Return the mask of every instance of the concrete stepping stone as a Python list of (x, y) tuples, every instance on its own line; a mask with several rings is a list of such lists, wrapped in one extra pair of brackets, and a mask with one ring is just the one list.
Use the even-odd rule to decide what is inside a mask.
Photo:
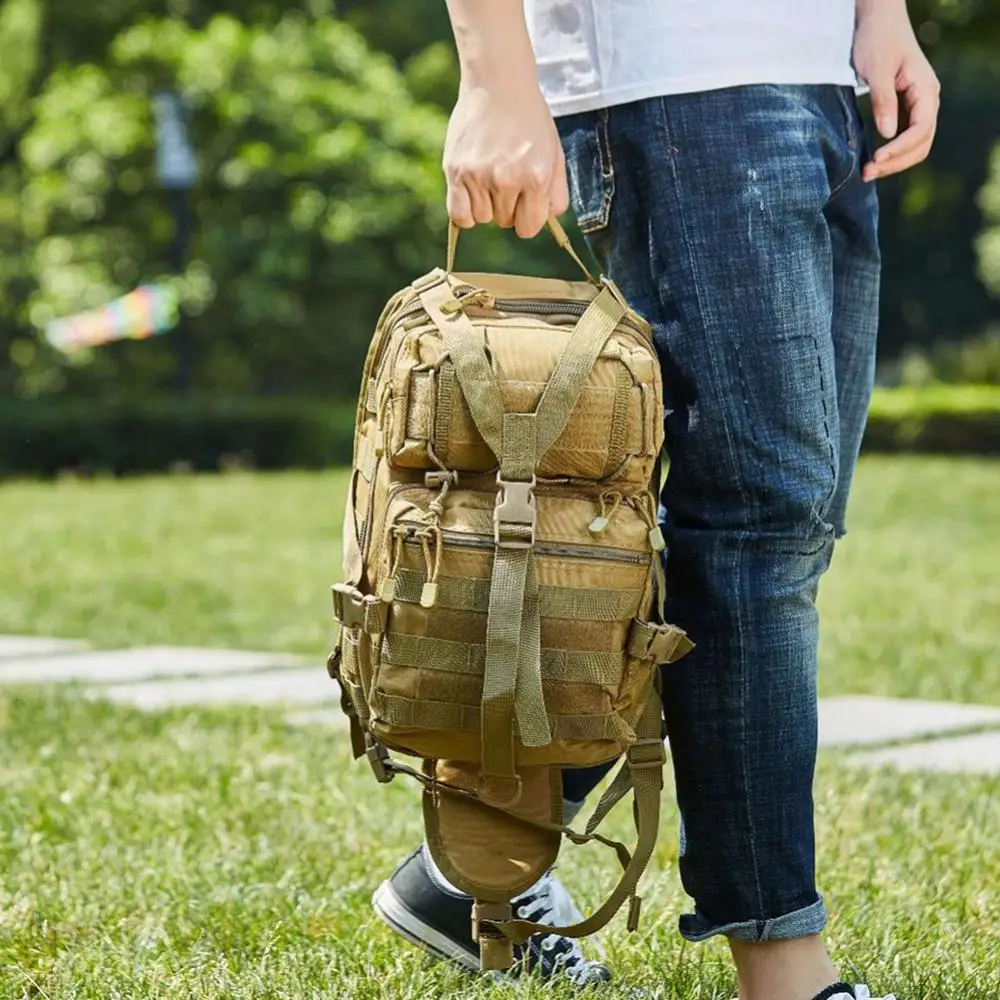
[[(820, 743), (827, 747), (843, 747), (875, 745), (950, 732), (982, 725), (995, 725), (1000, 729), (1000, 708), (981, 706), (859, 696), (822, 699), (820, 703)], [(297, 713), (286, 720), (295, 725), (345, 726), (345, 718), (336, 708)]]
[[(77, 653), (71, 656), (42, 656), (11, 660), (0, 659), (0, 683), (48, 683), (77, 681), (95, 683), (121, 683), (165, 677), (192, 677), (269, 670), (282, 667), (302, 667), (306, 660), (286, 654), (159, 646), (145, 648)], [(319, 662), (317, 668), (320, 675), (326, 676)]]
[(339, 690), (320, 665), (309, 669), (269, 671), (250, 674), (170, 681), (155, 681), (90, 689), (87, 693), (89, 697), (133, 705), (141, 709), (152, 710), (177, 706), (239, 704), (267, 705), (294, 704), (319, 704), (339, 700)]
[(0, 662), (8, 660), (16, 660), (29, 657), (36, 657), (70, 653), (77, 653), (88, 648), (85, 642), (30, 636), (0, 635)]
[(877, 767), (891, 766), (904, 771), (923, 771), (948, 773), (1000, 774), (1000, 732), (985, 732), (950, 738), (933, 740), (928, 742), (851, 755), (845, 759), (852, 765)]
[(328, 708), (309, 711), (297, 712), (287, 716), (286, 721), (292, 726), (304, 726), (313, 725), (331, 728), (347, 728), (348, 719), (339, 708)]
[(949, 733), (958, 730), (991, 725), (1000, 728), (1000, 707), (865, 696), (850, 696), (821, 699), (819, 713), (820, 745), (826, 747), (847, 747), (873, 745)]

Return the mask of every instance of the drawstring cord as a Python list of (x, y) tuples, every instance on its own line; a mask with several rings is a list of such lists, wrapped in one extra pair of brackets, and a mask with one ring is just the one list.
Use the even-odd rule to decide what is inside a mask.
[[(426, 579), (421, 592), (420, 605), (425, 608), (431, 608), (436, 604), (438, 592), (438, 578), (440, 571), (443, 543), (442, 532), (438, 524), (434, 524), (416, 534), (420, 541), (425, 563)], [(433, 555), (430, 548), (432, 540), (434, 544)]]
[(620, 492), (606, 492), (601, 494), (599, 498), (600, 514), (590, 524), (588, 529), (591, 534), (596, 535), (603, 533), (609, 526), (612, 518), (623, 502), (626, 502), (625, 498)]
[[(425, 518), (426, 528), (418, 532), (426, 566), (426, 581), (422, 588), (420, 602), (421, 606), (428, 609), (435, 606), (438, 595), (438, 579), (440, 571), (444, 543), (441, 522), (443, 516), (445, 500), (452, 485), (457, 485), (457, 473), (447, 470), (437, 459), (428, 442), (428, 452), (431, 458), (441, 466), (441, 472), (429, 473), (424, 477), (428, 486), (440, 484), (439, 493), (429, 505)], [(431, 540), (434, 546), (433, 555), (430, 550)]]

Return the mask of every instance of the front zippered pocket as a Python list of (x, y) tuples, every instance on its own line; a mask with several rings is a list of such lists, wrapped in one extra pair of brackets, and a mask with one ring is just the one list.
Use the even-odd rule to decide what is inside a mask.
[[(575, 402), (573, 416), (556, 441), (539, 460), (536, 471), (540, 477), (566, 476), (591, 482), (646, 482), (657, 442), (649, 440), (647, 412), (656, 407), (649, 401), (658, 397), (656, 360), (649, 348), (634, 349), (629, 334), (613, 333), (606, 348), (600, 353)], [(381, 378), (386, 386), (391, 378), (393, 395), (385, 435), (387, 458), (393, 468), (420, 471), (446, 469), (464, 473), (485, 473), (497, 467), (497, 457), (477, 428), (454, 366), (433, 330), (421, 329), (400, 342)], [(547, 339), (527, 318), (522, 324), (504, 327), (483, 321), (504, 411), (514, 413), (534, 413), (558, 364), (564, 334)]]
[[(371, 554), (370, 564), (375, 591), (383, 601), (391, 604), (398, 594), (397, 579), (404, 580), (407, 602), (419, 601), (426, 609), (436, 606), (439, 579), (451, 593), (470, 585), (469, 580), (489, 581), (496, 544), (492, 530), (494, 494), (486, 491), (446, 489), (443, 495), (432, 489), (398, 483), (383, 522), (380, 545)], [(594, 517), (606, 509), (604, 498), (568, 491), (538, 493), (537, 538), (532, 548), (541, 581), (561, 591), (580, 589), (601, 591), (601, 607), (619, 606), (626, 590), (630, 607), (638, 607), (642, 595), (649, 593), (655, 558), (645, 511), (639, 503), (615, 503), (605, 517)]]
[[(651, 554), (601, 546), (577, 545), (539, 541), (532, 548), (536, 555), (627, 563), (634, 565), (650, 565)], [(493, 551), (496, 541), (490, 537), (446, 530), (441, 531), (443, 546)], [(421, 529), (416, 526), (402, 526), (404, 545), (419, 545), (418, 533)]]
[[(586, 311), (590, 303), (574, 299), (521, 299), (496, 297), (485, 290), (469, 285), (460, 285), (454, 289), (456, 301), (460, 302), (464, 299), (476, 300), (481, 297), (483, 307), (503, 313), (534, 315), (570, 315), (581, 317)], [(394, 318), (390, 332), (394, 332), (397, 327), (417, 314), (424, 311), (422, 303), (417, 299), (403, 310)], [(640, 324), (626, 314), (621, 321), (621, 325), (628, 327), (632, 332), (638, 335), (646, 346), (650, 346), (650, 337)]]

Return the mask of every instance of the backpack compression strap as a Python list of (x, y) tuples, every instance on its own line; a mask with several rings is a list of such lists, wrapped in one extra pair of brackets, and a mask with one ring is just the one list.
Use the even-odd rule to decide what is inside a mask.
[[(597, 842), (614, 849), (623, 870), (620, 880), (604, 904), (589, 917), (573, 925), (561, 927), (522, 920), (492, 920), (484, 916), (480, 920), (516, 944), (522, 944), (535, 934), (557, 933), (562, 936), (578, 938), (590, 935), (604, 927), (614, 916), (626, 900), (630, 900), (628, 929), (633, 932), (638, 926), (641, 899), (636, 894), (637, 885), (651, 858), (658, 835), (660, 798), (663, 785), (663, 768), (666, 757), (662, 736), (662, 704), (659, 693), (654, 686), (636, 729), (637, 740), (628, 750), (625, 764), (599, 804), (584, 833), (580, 833), (565, 825), (531, 819), (520, 815), (504, 805), (484, 801), (478, 793), (435, 778), (433, 772), (423, 773), (386, 757), (385, 764), (389, 775), (404, 774), (418, 780), (430, 794), (453, 794), (480, 800), (486, 806), (507, 814), (528, 825), (559, 832), (578, 845)], [(595, 827), (611, 808), (630, 788), (633, 792), (637, 842), (633, 853), (622, 843), (597, 833)]]
[[(636, 893), (639, 880), (651, 858), (658, 837), (660, 801), (663, 784), (663, 768), (666, 758), (662, 733), (662, 702), (655, 685), (647, 701), (643, 714), (636, 728), (637, 740), (627, 752), (627, 758), (613, 784), (599, 804), (593, 818), (587, 825), (585, 836), (594, 836), (594, 829), (613, 804), (631, 787), (634, 795), (634, 811), (637, 839), (634, 851), (618, 883), (608, 898), (592, 915), (577, 923), (566, 927), (556, 927), (524, 920), (497, 922), (492, 926), (515, 944), (522, 944), (537, 933), (556, 933), (565, 937), (578, 938), (590, 935), (601, 929), (614, 917), (625, 901), (629, 899), (628, 930), (633, 931), (638, 927), (641, 899)], [(616, 785), (617, 798), (606, 804)]]
[(626, 311), (610, 287), (603, 288), (578, 321), (533, 413), (505, 413), (499, 383), (486, 354), (484, 335), (475, 328), (461, 309), (442, 309), (456, 298), (446, 273), (438, 269), (413, 284), (453, 363), (458, 381), (478, 430), (499, 461), (497, 504), (494, 513), (495, 552), (488, 610), (482, 708), (482, 794), (497, 804), (514, 804), (520, 793), (515, 764), (515, 716), (519, 738), (524, 746), (546, 746), (552, 739), (542, 693), (539, 600), (533, 552), (537, 515), (534, 491), (536, 466), (566, 427), (587, 378), (608, 338), (623, 318)]

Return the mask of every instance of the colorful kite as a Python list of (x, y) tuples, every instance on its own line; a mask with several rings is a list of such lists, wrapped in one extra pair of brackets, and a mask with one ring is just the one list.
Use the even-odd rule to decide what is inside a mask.
[(144, 339), (167, 332), (178, 324), (179, 296), (173, 288), (161, 285), (145, 285), (100, 308), (49, 323), (46, 328), (46, 337), (53, 346), (67, 353), (124, 339)]

